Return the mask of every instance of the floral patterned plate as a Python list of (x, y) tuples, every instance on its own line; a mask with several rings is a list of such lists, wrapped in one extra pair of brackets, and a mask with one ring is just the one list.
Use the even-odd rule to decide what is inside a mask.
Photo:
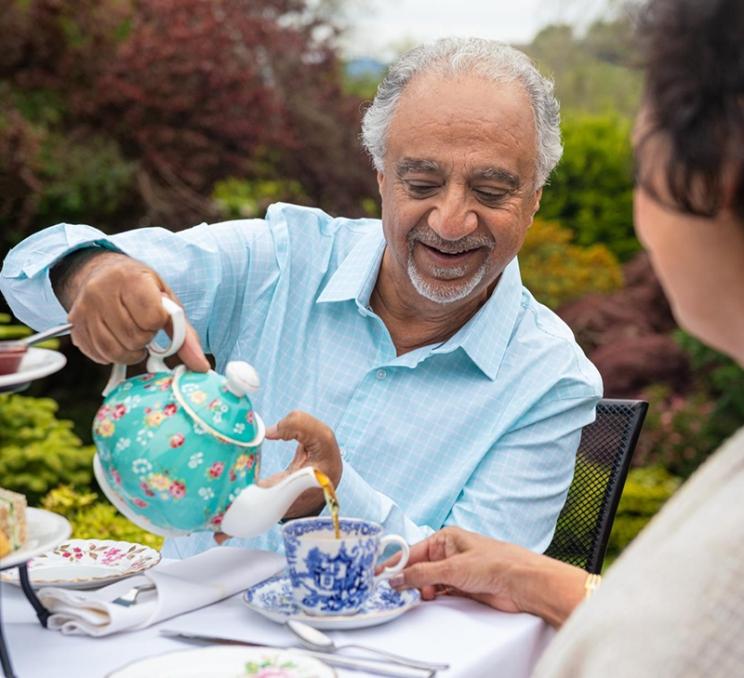
[[(161, 557), (159, 552), (145, 545), (121, 541), (90, 539), (73, 539), (65, 541), (55, 548), (33, 558), (29, 563), (28, 569), (31, 582), (34, 587), (49, 586), (56, 586), (74, 589), (86, 589), (97, 588), (115, 581), (138, 574), (158, 563)], [(0, 575), (2, 581), (14, 584), (20, 584), (17, 570), (10, 570)]]
[(285, 573), (271, 577), (248, 589), (242, 596), (242, 600), (248, 607), (271, 620), (282, 624), (291, 619), (298, 620), (319, 629), (351, 629), (369, 627), (390, 621), (398, 617), (420, 602), (419, 590), (411, 589), (397, 591), (393, 589), (384, 581), (379, 584), (371, 597), (355, 615), (316, 616), (304, 614), (295, 603), (289, 578)]
[(336, 672), (320, 661), (297, 652), (259, 647), (225, 647), (217, 646), (197, 649), (177, 651), (135, 661), (109, 674), (106, 678), (151, 678), (155, 676), (179, 676), (179, 678), (240, 678), (335, 678)]

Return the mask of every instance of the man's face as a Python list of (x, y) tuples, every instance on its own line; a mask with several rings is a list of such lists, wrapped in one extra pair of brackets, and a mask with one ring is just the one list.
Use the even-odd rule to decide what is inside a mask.
[(381, 274), (392, 276), (399, 290), (414, 303), (421, 303), (421, 297), (437, 304), (466, 303), (483, 295), (519, 250), (539, 204), (540, 191), (535, 190), (536, 143), (533, 116), (528, 96), (517, 83), (495, 83), (475, 75), (447, 77), (433, 73), (414, 77), (402, 95), (388, 132), (384, 171), (377, 174), (382, 201), (383, 226), (387, 244)]

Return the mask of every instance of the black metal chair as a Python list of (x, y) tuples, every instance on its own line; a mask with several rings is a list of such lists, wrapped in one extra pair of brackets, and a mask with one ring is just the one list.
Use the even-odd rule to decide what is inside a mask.
[(637, 400), (603, 399), (598, 402), (595, 421), (583, 428), (577, 455), (575, 471), (565, 504), (559, 516), (553, 539), (545, 554), (580, 567), (592, 573), (600, 573), (615, 515), (648, 406), (648, 402)]

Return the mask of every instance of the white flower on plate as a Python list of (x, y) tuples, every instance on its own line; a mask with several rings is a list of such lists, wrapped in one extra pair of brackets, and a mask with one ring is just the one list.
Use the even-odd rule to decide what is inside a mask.
[(192, 469), (196, 468), (203, 463), (203, 452), (196, 452), (190, 456), (188, 463), (188, 467)]
[(239, 434), (243, 432), (245, 428), (245, 425), (241, 422), (236, 422), (233, 428), (233, 432)]
[(208, 487), (201, 487), (198, 491), (198, 493), (205, 501), (210, 499), (215, 495), (212, 489)]

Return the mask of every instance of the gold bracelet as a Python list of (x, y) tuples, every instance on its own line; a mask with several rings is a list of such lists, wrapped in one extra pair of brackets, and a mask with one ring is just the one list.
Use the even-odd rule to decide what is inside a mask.
[(599, 587), (601, 583), (602, 579), (601, 575), (592, 573), (588, 574), (584, 584), (585, 596), (584, 594), (585, 599), (590, 598), (593, 594)]

